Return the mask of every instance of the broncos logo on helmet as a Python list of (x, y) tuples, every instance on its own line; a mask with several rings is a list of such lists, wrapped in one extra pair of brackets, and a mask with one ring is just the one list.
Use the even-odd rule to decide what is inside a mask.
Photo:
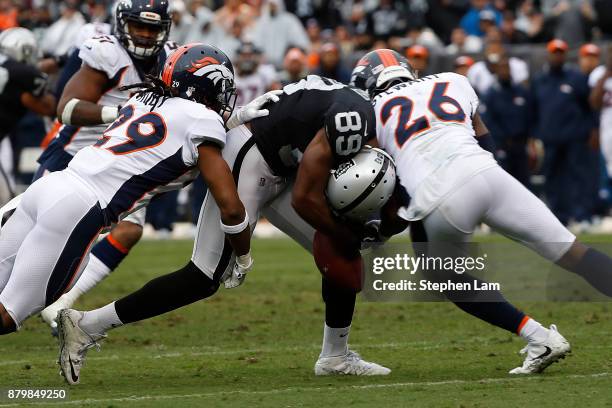
[(228, 68), (217, 60), (211, 57), (206, 57), (192, 63), (192, 67), (187, 70), (197, 77), (205, 76), (212, 80), (216, 86), (222, 80), (233, 80), (233, 74)]
[(222, 51), (215, 47), (198, 43), (181, 46), (171, 54), (167, 59), (161, 75), (161, 80), (175, 92), (180, 97), (201, 103), (221, 114), (230, 113), (234, 109), (236, 91), (232, 64), (228, 57)]

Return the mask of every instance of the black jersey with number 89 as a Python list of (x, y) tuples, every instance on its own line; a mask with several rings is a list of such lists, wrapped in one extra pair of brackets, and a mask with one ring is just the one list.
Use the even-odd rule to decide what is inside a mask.
[(305, 80), (285, 86), (278, 102), (265, 107), (270, 110), (270, 115), (251, 121), (251, 128), (257, 145), (261, 153), (276, 175), (282, 176), (289, 175), (295, 172), (306, 148), (321, 128), (325, 129), (335, 160), (341, 162), (355, 155), (369, 139), (375, 136), (375, 119), (372, 104), (365, 94), (333, 80), (310, 74)]

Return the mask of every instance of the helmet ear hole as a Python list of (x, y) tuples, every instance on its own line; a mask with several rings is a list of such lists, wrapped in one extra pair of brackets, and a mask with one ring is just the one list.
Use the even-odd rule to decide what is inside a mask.
[(393, 161), (383, 151), (367, 147), (365, 147), (353, 157), (347, 161), (338, 165), (332, 172), (328, 181), (326, 192), (327, 199), (334, 212), (343, 217), (358, 222), (365, 222), (373, 212), (381, 208), (392, 194), (395, 187), (395, 167)]

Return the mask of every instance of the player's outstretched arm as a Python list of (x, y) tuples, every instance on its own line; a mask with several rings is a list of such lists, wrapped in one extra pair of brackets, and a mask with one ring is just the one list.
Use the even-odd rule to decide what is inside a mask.
[(109, 81), (108, 77), (104, 72), (96, 70), (84, 64), (68, 82), (65, 87), (57, 107), (57, 117), (63, 124), (67, 124), (79, 126), (87, 126), (113, 122), (116, 118), (118, 114), (118, 107), (97, 105), (97, 101), (102, 97)]
[(306, 149), (299, 166), (292, 194), (292, 205), (298, 214), (315, 229), (338, 240), (338, 242), (346, 242), (354, 238), (355, 242), (348, 243), (356, 244), (359, 240), (353, 232), (334, 218), (325, 197), (325, 191), (333, 164), (332, 152), (324, 129), (320, 129)]
[(238, 195), (237, 188), (231, 170), (222, 156), (221, 149), (218, 145), (210, 143), (204, 143), (198, 147), (199, 155), (198, 162), (198, 166), (203, 178), (215, 200), (220, 210), (222, 226), (223, 227), (235, 253), (239, 257), (250, 253), (250, 232), (248, 215)]

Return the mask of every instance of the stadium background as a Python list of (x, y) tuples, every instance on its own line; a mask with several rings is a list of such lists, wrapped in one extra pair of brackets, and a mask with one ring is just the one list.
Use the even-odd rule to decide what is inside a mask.
[[(370, 407), (375, 406), (497, 407), (520, 406), (610, 406), (610, 309), (608, 303), (519, 303), (547, 323), (557, 323), (574, 345), (574, 357), (536, 377), (508, 377), (507, 371), (522, 361), (516, 352), (524, 345), (519, 338), (478, 321), (446, 303), (358, 303), (350, 343), (366, 358), (391, 367), (394, 374), (383, 378), (344, 377), (334, 378), (312, 376), (312, 367), (319, 353), (323, 314), (319, 276), (310, 255), (285, 238), (254, 241), (255, 268), (245, 286), (157, 318), (137, 323), (112, 333), (99, 354), (91, 352), (82, 385), (68, 389), (71, 406), (330, 406)], [(415, 44), (426, 48), (412, 48), (411, 61), (426, 73), (466, 69), (464, 55), (478, 61), (494, 62), (504, 52), (524, 61), (529, 68), (528, 86), (546, 68), (548, 41), (558, 36), (568, 42), (570, 68), (579, 70), (579, 48), (588, 41), (598, 44), (601, 54), (589, 57), (593, 66), (605, 64), (612, 27), (612, 0), (584, 3), (580, 1), (487, 1), (480, 0), (352, 1), (298, 0), (291, 2), (196, 2), (172, 2), (176, 19), (171, 38), (179, 42), (208, 40), (231, 54), (239, 46), (238, 33), (260, 45), (266, 63), (273, 63), (280, 83), (291, 79), (287, 67), (296, 74), (321, 73), (321, 61), (330, 64), (323, 74), (346, 81), (356, 59), (372, 47), (388, 46), (406, 54)], [(0, 1), (0, 30), (18, 24), (34, 30), (48, 56), (61, 57), (74, 46), (75, 33), (88, 21), (108, 21), (111, 5), (107, 2)], [(17, 334), (9, 336), (0, 343), (0, 388), (64, 387), (55, 362), (57, 346), (45, 324), (33, 318)], [(121, 267), (77, 304), (78, 309), (91, 310), (141, 287), (144, 282), (182, 266), (191, 252), (191, 240), (145, 243), (137, 246)], [(27, 187), (52, 121), (29, 115), (3, 144), (0, 164), (10, 169), (20, 190)], [(571, 219), (573, 229), (605, 230), (610, 224), (596, 219), (608, 214), (606, 195), (608, 180), (599, 151), (589, 135), (577, 135), (578, 141), (592, 148), (590, 158), (570, 164), (594, 181), (591, 191), (593, 204), (584, 224)], [(193, 194), (184, 192), (160, 201), (158, 231), (148, 225), (148, 237), (190, 237)], [(518, 151), (528, 152), (529, 184), (543, 196), (542, 155), (527, 138), (538, 136), (536, 122), (530, 123), (529, 135), (518, 138)], [(481, 31), (479, 7), (493, 12), (494, 24), (485, 21)], [(271, 3), (280, 4), (279, 19), (271, 22), (266, 13)], [(581, 236), (585, 242), (610, 242), (610, 235)], [(466, 15), (465, 29), (472, 30), (469, 37), (457, 29)], [(269, 28), (268, 35), (255, 36), (257, 26)], [(596, 130), (598, 112), (592, 112), (590, 129)], [(478, 237), (481, 242), (499, 242), (502, 237)], [(174, 223), (173, 234), (162, 231)], [(297, 44), (303, 51), (286, 51)], [(483, 13), (483, 20), (491, 19), (491, 13)], [(0, 399), (0, 405), (17, 403)], [(559, 126), (568, 125), (559, 117)]]
[[(422, 75), (451, 70), (466, 74), (483, 99), (496, 84), (497, 63), (506, 55), (511, 56), (510, 75), (529, 94), (532, 84), (547, 75), (547, 60), (551, 51), (545, 45), (554, 38), (563, 39), (568, 46), (566, 70), (575, 70), (586, 85), (590, 71), (601, 64), (606, 65), (608, 51), (606, 41), (612, 38), (612, 0), (418, 0), (404, 1), (382, 0), (249, 0), (170, 0), (173, 22), (170, 39), (180, 43), (199, 41), (212, 43), (222, 49), (235, 61), (241, 41), (252, 41), (261, 53), (258, 59), (266, 71), (264, 88), (276, 88), (312, 73), (328, 76), (343, 82), (349, 82), (351, 69), (360, 56), (370, 49), (388, 47), (405, 54)], [(599, 113), (594, 110), (579, 117), (556, 119), (557, 128), (543, 129), (550, 134), (544, 135), (541, 125), (548, 118), (525, 117), (523, 129), (492, 132), (497, 142), (498, 158), (507, 169), (550, 203), (558, 217), (576, 232), (612, 232), (612, 221), (607, 218), (610, 205), (610, 189), (607, 172), (598, 147)], [(24, 1), (0, 0), (0, 30), (15, 26), (27, 27), (35, 32), (46, 57), (59, 58), (73, 51), (82, 26), (90, 22), (111, 22), (112, 3), (107, 1)], [(0, 148), (1, 165), (14, 177), (17, 192), (26, 188), (37, 165), (36, 160), (51, 135), (52, 119), (28, 114)], [(145, 236), (157, 238), (188, 238), (194, 229), (188, 224), (193, 220), (202, 196), (201, 188), (168, 194), (152, 204), (148, 216), (149, 225)], [(532, 92), (529, 110), (542, 111), (536, 104), (551, 105), (563, 94), (549, 92), (542, 101)], [(563, 121), (574, 121), (582, 131), (570, 135), (571, 141), (555, 141), (555, 134), (573, 124)], [(577, 154), (545, 156), (562, 144)], [(588, 95), (582, 95), (573, 102), (588, 110)], [(247, 90), (241, 89), (240, 76), (236, 82), (245, 102)], [(496, 129), (491, 118), (482, 112), (486, 123)], [(264, 234), (275, 232), (260, 228)]]

